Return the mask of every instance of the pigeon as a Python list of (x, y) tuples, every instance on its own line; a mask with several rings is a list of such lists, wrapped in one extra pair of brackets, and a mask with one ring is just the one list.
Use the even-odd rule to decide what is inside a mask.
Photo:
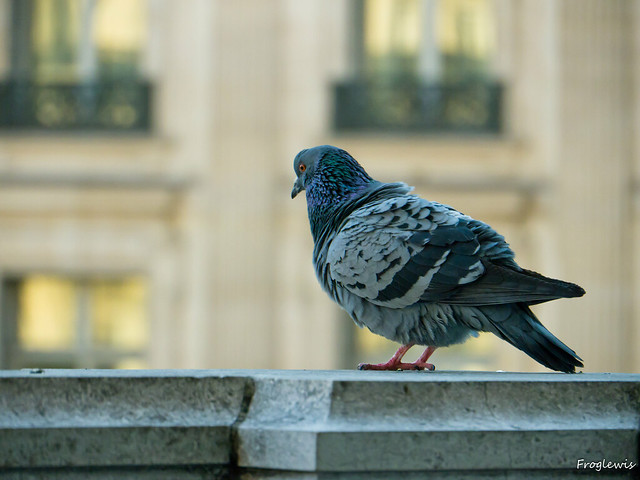
[[(309, 222), (314, 243), (313, 262), (319, 282), (332, 299), (347, 312), (356, 324), (402, 345), (386, 363), (358, 365), (360, 370), (435, 370), (435, 366), (427, 361), (437, 348), (461, 343), (480, 332), (491, 332), (551, 370), (572, 373), (583, 365), (580, 357), (545, 328), (531, 310), (529, 306), (556, 299), (582, 296), (586, 292), (576, 284), (550, 278), (519, 266), (514, 259), (515, 255), (503, 237), (487, 224), (461, 213), (450, 206), (421, 198), (406, 183), (386, 183), (374, 180), (348, 152), (329, 144), (302, 150), (295, 156), (293, 167), (297, 176), (291, 194), (292, 199), (305, 190)], [(427, 347), (415, 362), (402, 362), (403, 355), (415, 344)]]

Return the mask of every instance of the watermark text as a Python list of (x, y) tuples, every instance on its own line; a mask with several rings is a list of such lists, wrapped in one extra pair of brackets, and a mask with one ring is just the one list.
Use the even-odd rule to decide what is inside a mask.
[(630, 470), (637, 466), (637, 464), (625, 458), (625, 461), (611, 461), (604, 458), (600, 460), (595, 461), (585, 460), (583, 457), (577, 460), (576, 470), (586, 469), (598, 471), (610, 469), (613, 470), (621, 470), (623, 469)]

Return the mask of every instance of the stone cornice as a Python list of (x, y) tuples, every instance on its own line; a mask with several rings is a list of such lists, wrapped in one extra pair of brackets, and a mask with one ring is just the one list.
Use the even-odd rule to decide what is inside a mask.
[(574, 375), (482, 372), (431, 372), (288, 371), (266, 370), (159, 370), (137, 371), (95, 370), (0, 371), (0, 467), (26, 469), (37, 468), (216, 465), (222, 468), (312, 472), (384, 472), (397, 474), (433, 471), (501, 471), (556, 470), (575, 471), (579, 459), (638, 462), (638, 434), (640, 430), (640, 375), (587, 373)]

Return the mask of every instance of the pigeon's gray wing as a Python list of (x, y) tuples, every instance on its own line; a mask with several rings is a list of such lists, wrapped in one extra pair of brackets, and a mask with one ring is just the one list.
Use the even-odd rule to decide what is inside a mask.
[(412, 195), (407, 195), (372, 203), (353, 212), (331, 243), (327, 257), (331, 278), (349, 291), (377, 305), (392, 308), (403, 308), (421, 301), (437, 301), (457, 287), (478, 279), (485, 271), (479, 255), (480, 244), (472, 230), (465, 225), (467, 217), (455, 211)]
[(475, 305), (486, 305), (519, 302), (537, 303), (562, 296), (553, 291), (553, 285), (546, 284), (534, 275), (529, 275), (514, 263), (512, 252), (502, 237), (487, 225), (472, 219), (447, 206), (427, 201), (411, 194), (372, 203), (354, 211), (332, 241), (327, 256), (327, 261), (331, 278), (349, 291), (379, 306), (399, 309), (421, 302), (436, 302)]

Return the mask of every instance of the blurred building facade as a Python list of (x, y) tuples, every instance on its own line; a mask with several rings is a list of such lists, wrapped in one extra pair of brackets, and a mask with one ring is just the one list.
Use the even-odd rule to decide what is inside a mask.
[[(290, 200), (293, 156), (303, 148), (328, 142), (346, 149), (378, 180), (405, 180), (422, 195), (448, 204), (493, 226), (507, 237), (523, 266), (581, 284), (588, 292), (583, 299), (558, 301), (536, 309), (545, 325), (581, 355), (588, 371), (640, 371), (640, 251), (640, 2), (620, 0), (275, 0), (271, 1), (83, 0), (0, 0), (0, 368), (45, 367), (337, 368), (382, 359), (395, 346), (355, 327), (318, 287), (311, 264), (312, 247), (304, 199)], [(433, 356), (439, 368), (541, 370), (527, 356), (487, 334)]]

